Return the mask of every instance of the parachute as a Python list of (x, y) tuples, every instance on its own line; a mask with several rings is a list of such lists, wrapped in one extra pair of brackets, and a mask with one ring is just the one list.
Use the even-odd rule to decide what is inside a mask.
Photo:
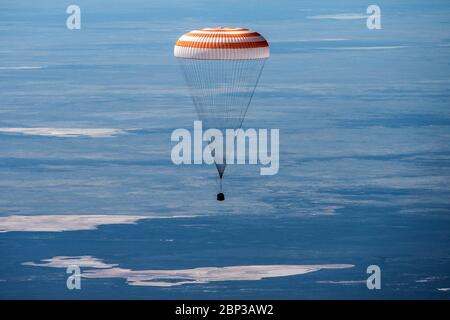
[[(266, 60), (269, 56), (269, 44), (259, 33), (243, 28), (216, 27), (199, 29), (189, 32), (180, 37), (174, 46), (174, 55), (179, 62), (199, 118), (202, 122), (205, 129), (220, 129), (225, 137), (225, 129), (239, 129), (245, 117)], [(215, 159), (220, 181), (220, 191), (216, 199), (223, 202), (222, 181), (226, 165), (226, 156), (223, 152), (223, 159)]]

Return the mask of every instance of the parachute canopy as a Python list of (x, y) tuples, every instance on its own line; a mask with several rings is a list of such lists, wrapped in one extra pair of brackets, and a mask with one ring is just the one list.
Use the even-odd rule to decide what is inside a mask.
[(189, 32), (180, 37), (176, 43), (174, 50), (175, 57), (180, 58), (210, 60), (234, 60), (263, 59), (269, 57), (269, 46), (267, 42), (259, 33), (243, 28), (220, 28), (205, 28)]

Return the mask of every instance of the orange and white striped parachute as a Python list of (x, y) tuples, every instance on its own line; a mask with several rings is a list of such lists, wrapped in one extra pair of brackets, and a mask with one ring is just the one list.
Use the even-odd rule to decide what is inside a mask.
[(177, 58), (221, 60), (263, 59), (269, 57), (269, 46), (267, 41), (258, 33), (242, 28), (206, 28), (202, 29), (196, 30), (187, 33), (178, 39), (174, 49), (174, 54)]
[[(191, 94), (198, 116), (203, 123), (203, 128), (208, 129), (214, 128), (222, 131), (224, 135), (226, 129), (237, 129), (241, 127), (252, 98), (266, 60), (269, 56), (269, 44), (259, 33), (243, 28), (216, 27), (218, 28), (204, 28), (188, 32), (179, 38), (174, 47), (174, 55), (180, 63), (182, 71)], [(223, 152), (223, 159), (216, 159), (216, 164), (221, 183), (226, 164), (225, 153)]]

